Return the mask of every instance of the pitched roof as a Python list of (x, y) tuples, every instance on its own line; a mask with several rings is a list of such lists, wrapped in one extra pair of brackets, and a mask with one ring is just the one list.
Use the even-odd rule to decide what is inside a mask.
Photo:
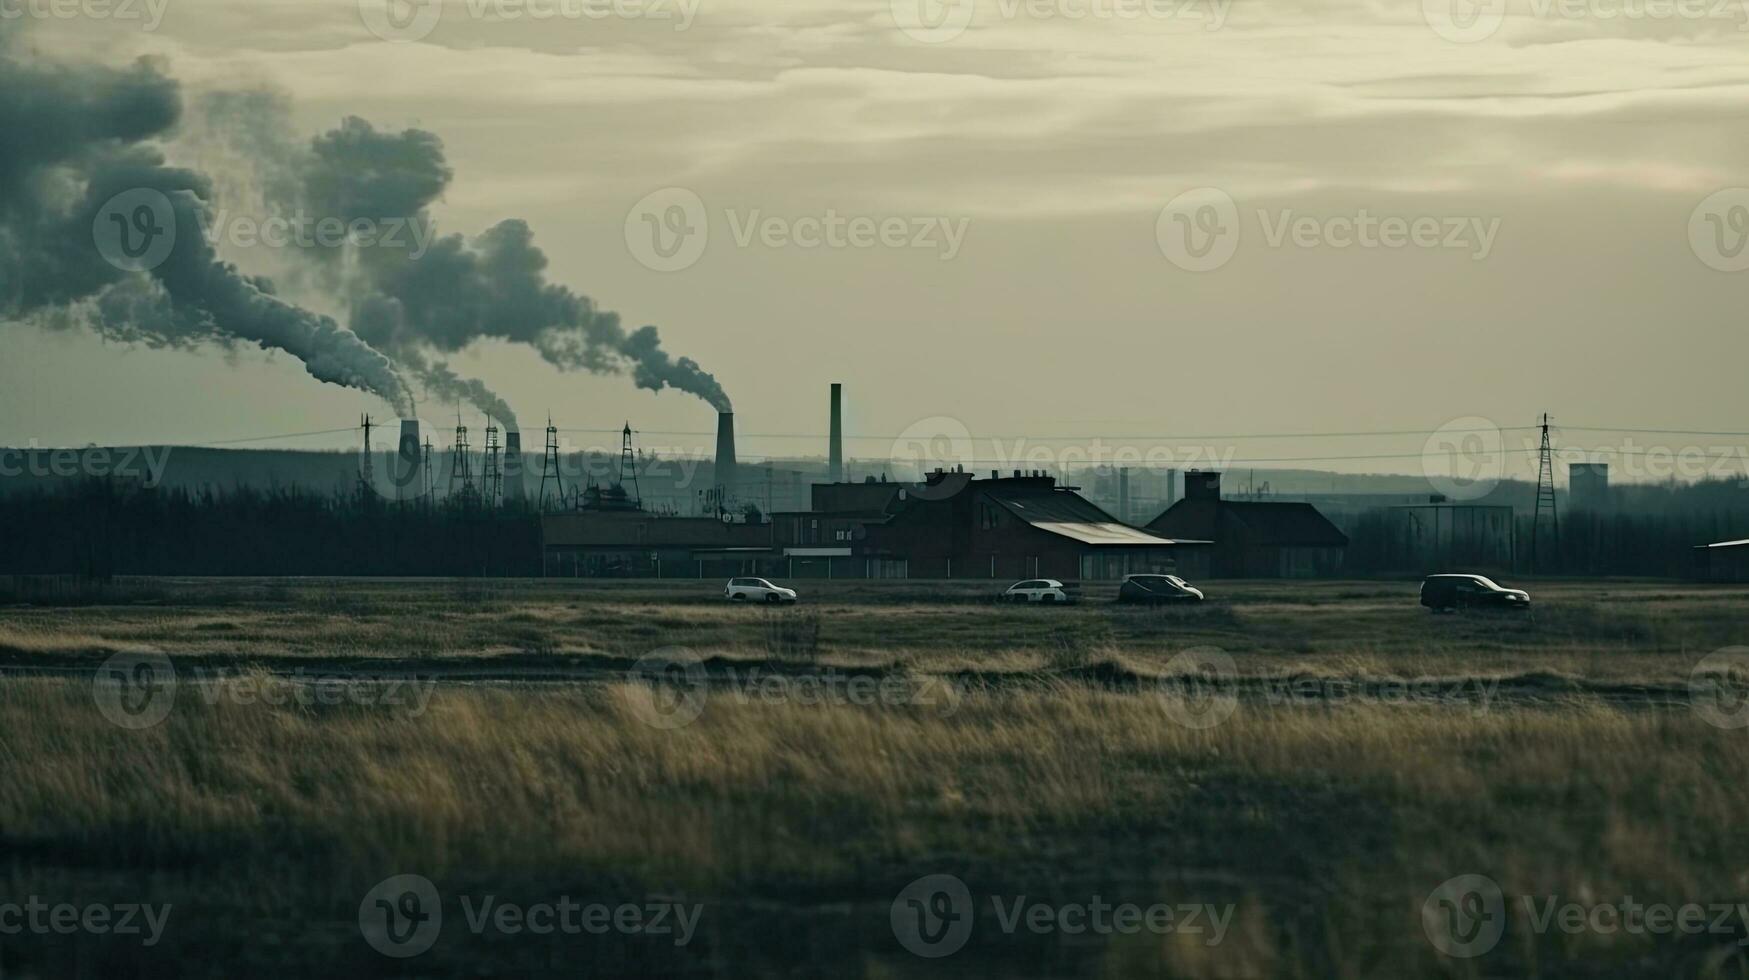
[(1122, 523), (1073, 491), (1047, 488), (1017, 487), (1009, 489), (989, 489), (987, 495), (1019, 519), (1042, 531), (1070, 538), (1088, 545), (1162, 547), (1198, 542), (1177, 540), (1160, 536)]
[(1244, 536), (1253, 544), (1296, 547), (1342, 547), (1348, 544), (1348, 537), (1311, 504), (1302, 502), (1263, 501), (1199, 500), (1180, 500), (1147, 525), (1148, 530), (1164, 534), (1208, 537), (1218, 542), (1225, 538)]

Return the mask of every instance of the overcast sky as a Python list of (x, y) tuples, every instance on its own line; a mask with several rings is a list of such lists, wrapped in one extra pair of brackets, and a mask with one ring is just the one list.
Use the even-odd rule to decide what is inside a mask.
[[(824, 431), (827, 383), (846, 383), (850, 432), (882, 435), (850, 450), (884, 456), (892, 434), (947, 424), (974, 436), (1428, 429), (1470, 415), (1517, 427), (1546, 409), (1566, 424), (1749, 429), (1745, 314), (1749, 187), (1749, 0), (1539, 0), (1501, 10), (1460, 1), (1291, 3), (1115, 0), (632, 1), (602, 18), (607, 0), (455, 0), (436, 19), (388, 21), (375, 0), (167, 0), (161, 23), (26, 16), (38, 50), (122, 64), (142, 53), (162, 55), (190, 101), (204, 92), (267, 89), (283, 94), (299, 141), (357, 114), (384, 128), (420, 127), (440, 134), (455, 176), (436, 212), (444, 232), (478, 233), (505, 217), (525, 218), (550, 258), (549, 275), (637, 325), (658, 324), (671, 352), (696, 358), (734, 397), (745, 455), (820, 446), (753, 434)], [(103, 344), (91, 335), (13, 329), (0, 368), (0, 442), (59, 444), (217, 439), (338, 427), (390, 409), (369, 395), (315, 382), (285, 355), (166, 352)], [(709, 431), (713, 410), (687, 393), (638, 391), (627, 378), (561, 373), (528, 350), (487, 344), (451, 363), (489, 382), (535, 430), (549, 411), (563, 426)], [(1419, 451), (1422, 438), (1241, 443), (1240, 456)], [(233, 177), (192, 134), (172, 155)], [(274, 272), (277, 256), (221, 242), (245, 270)], [(426, 400), (421, 416), (453, 427), (454, 406)], [(248, 207), (247, 174), (219, 195)], [(384, 41), (398, 22), (422, 38)], [(1339, 468), (1411, 469), (1388, 461)]]

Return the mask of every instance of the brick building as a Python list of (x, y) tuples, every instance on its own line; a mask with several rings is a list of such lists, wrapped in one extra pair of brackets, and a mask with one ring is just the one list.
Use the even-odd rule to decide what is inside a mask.
[(1166, 537), (1212, 540), (1210, 559), (1213, 577), (1274, 577), (1289, 578), (1335, 576), (1341, 571), (1349, 538), (1309, 503), (1297, 502), (1222, 500), (1219, 472), (1192, 472), (1185, 475), (1185, 497), (1147, 524), (1147, 531)]

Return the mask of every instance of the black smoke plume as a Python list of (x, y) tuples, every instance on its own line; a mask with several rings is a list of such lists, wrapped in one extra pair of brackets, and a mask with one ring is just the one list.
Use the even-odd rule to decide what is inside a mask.
[[(721, 411), (733, 410), (723, 386), (689, 357), (670, 357), (653, 325), (627, 331), (616, 312), (599, 310), (591, 300), (547, 279), (547, 259), (524, 221), (508, 218), (470, 240), (454, 234), (436, 239), (423, 254), (380, 246), (358, 250), (357, 262), (347, 270), (334, 269), (337, 280), (352, 276), (352, 328), (374, 346), (397, 354), (422, 348), (451, 353), (478, 339), (492, 338), (529, 345), (558, 368), (606, 374), (629, 373), (637, 386), (655, 391), (670, 387), (699, 396)], [(403, 218), (430, 228), (430, 206), (453, 178), (437, 135), (411, 128), (399, 133), (380, 132), (363, 119), (349, 118), (338, 128), (315, 139), (303, 168), (304, 204), (312, 215), (378, 221)]]
[[(243, 341), (296, 356), (317, 379), (376, 393), (405, 415), (412, 412), (411, 396), (389, 359), (336, 322), (281, 300), (268, 280), (242, 275), (233, 265), (220, 261), (204, 233), (209, 217), (210, 184), (204, 174), (168, 165), (158, 142), (173, 134), (181, 113), (180, 92), (158, 61), (143, 59), (124, 69), (52, 62), (18, 50), (14, 24), (0, 22), (0, 211), (0, 319), (58, 326), (87, 324), (112, 337), (160, 346), (187, 347), (210, 341), (229, 346)], [(126, 271), (106, 261), (95, 240), (109, 201), (126, 191), (157, 192), (168, 205), (163, 224), (151, 224), (157, 235), (173, 229), (175, 242), (162, 262), (143, 273)]]

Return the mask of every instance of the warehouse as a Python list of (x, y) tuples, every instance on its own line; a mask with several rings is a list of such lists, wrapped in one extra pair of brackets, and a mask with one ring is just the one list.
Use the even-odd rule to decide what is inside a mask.
[(663, 517), (640, 511), (612, 512), (586, 511), (543, 515), (542, 522), (546, 574), (556, 576), (714, 577), (740, 574), (782, 577), (861, 578), (1115, 579), (1132, 572), (1169, 572), (1197, 578), (1208, 572), (1207, 542), (1170, 539), (1124, 524), (1051, 477), (1040, 473), (978, 480), (963, 472), (932, 473), (923, 484), (875, 482), (818, 484), (813, 487), (814, 511), (776, 513), (760, 524), (707, 518)]
[(905, 561), (909, 577), (1014, 579), (1042, 577), (1064, 580), (1114, 579), (1133, 572), (1169, 572), (1197, 578), (1207, 574), (1206, 541), (1175, 540), (1125, 525), (1049, 475), (1016, 471), (1012, 476), (979, 480), (964, 472), (935, 472), (922, 484), (900, 489), (888, 515), (865, 524), (866, 534), (860, 550), (868, 557)]
[(1298, 502), (1222, 500), (1219, 472), (1192, 472), (1185, 474), (1185, 497), (1147, 524), (1147, 530), (1164, 537), (1205, 539), (1213, 542), (1210, 557), (1213, 577), (1262, 577), (1301, 578), (1339, 575), (1349, 538), (1309, 503)]

